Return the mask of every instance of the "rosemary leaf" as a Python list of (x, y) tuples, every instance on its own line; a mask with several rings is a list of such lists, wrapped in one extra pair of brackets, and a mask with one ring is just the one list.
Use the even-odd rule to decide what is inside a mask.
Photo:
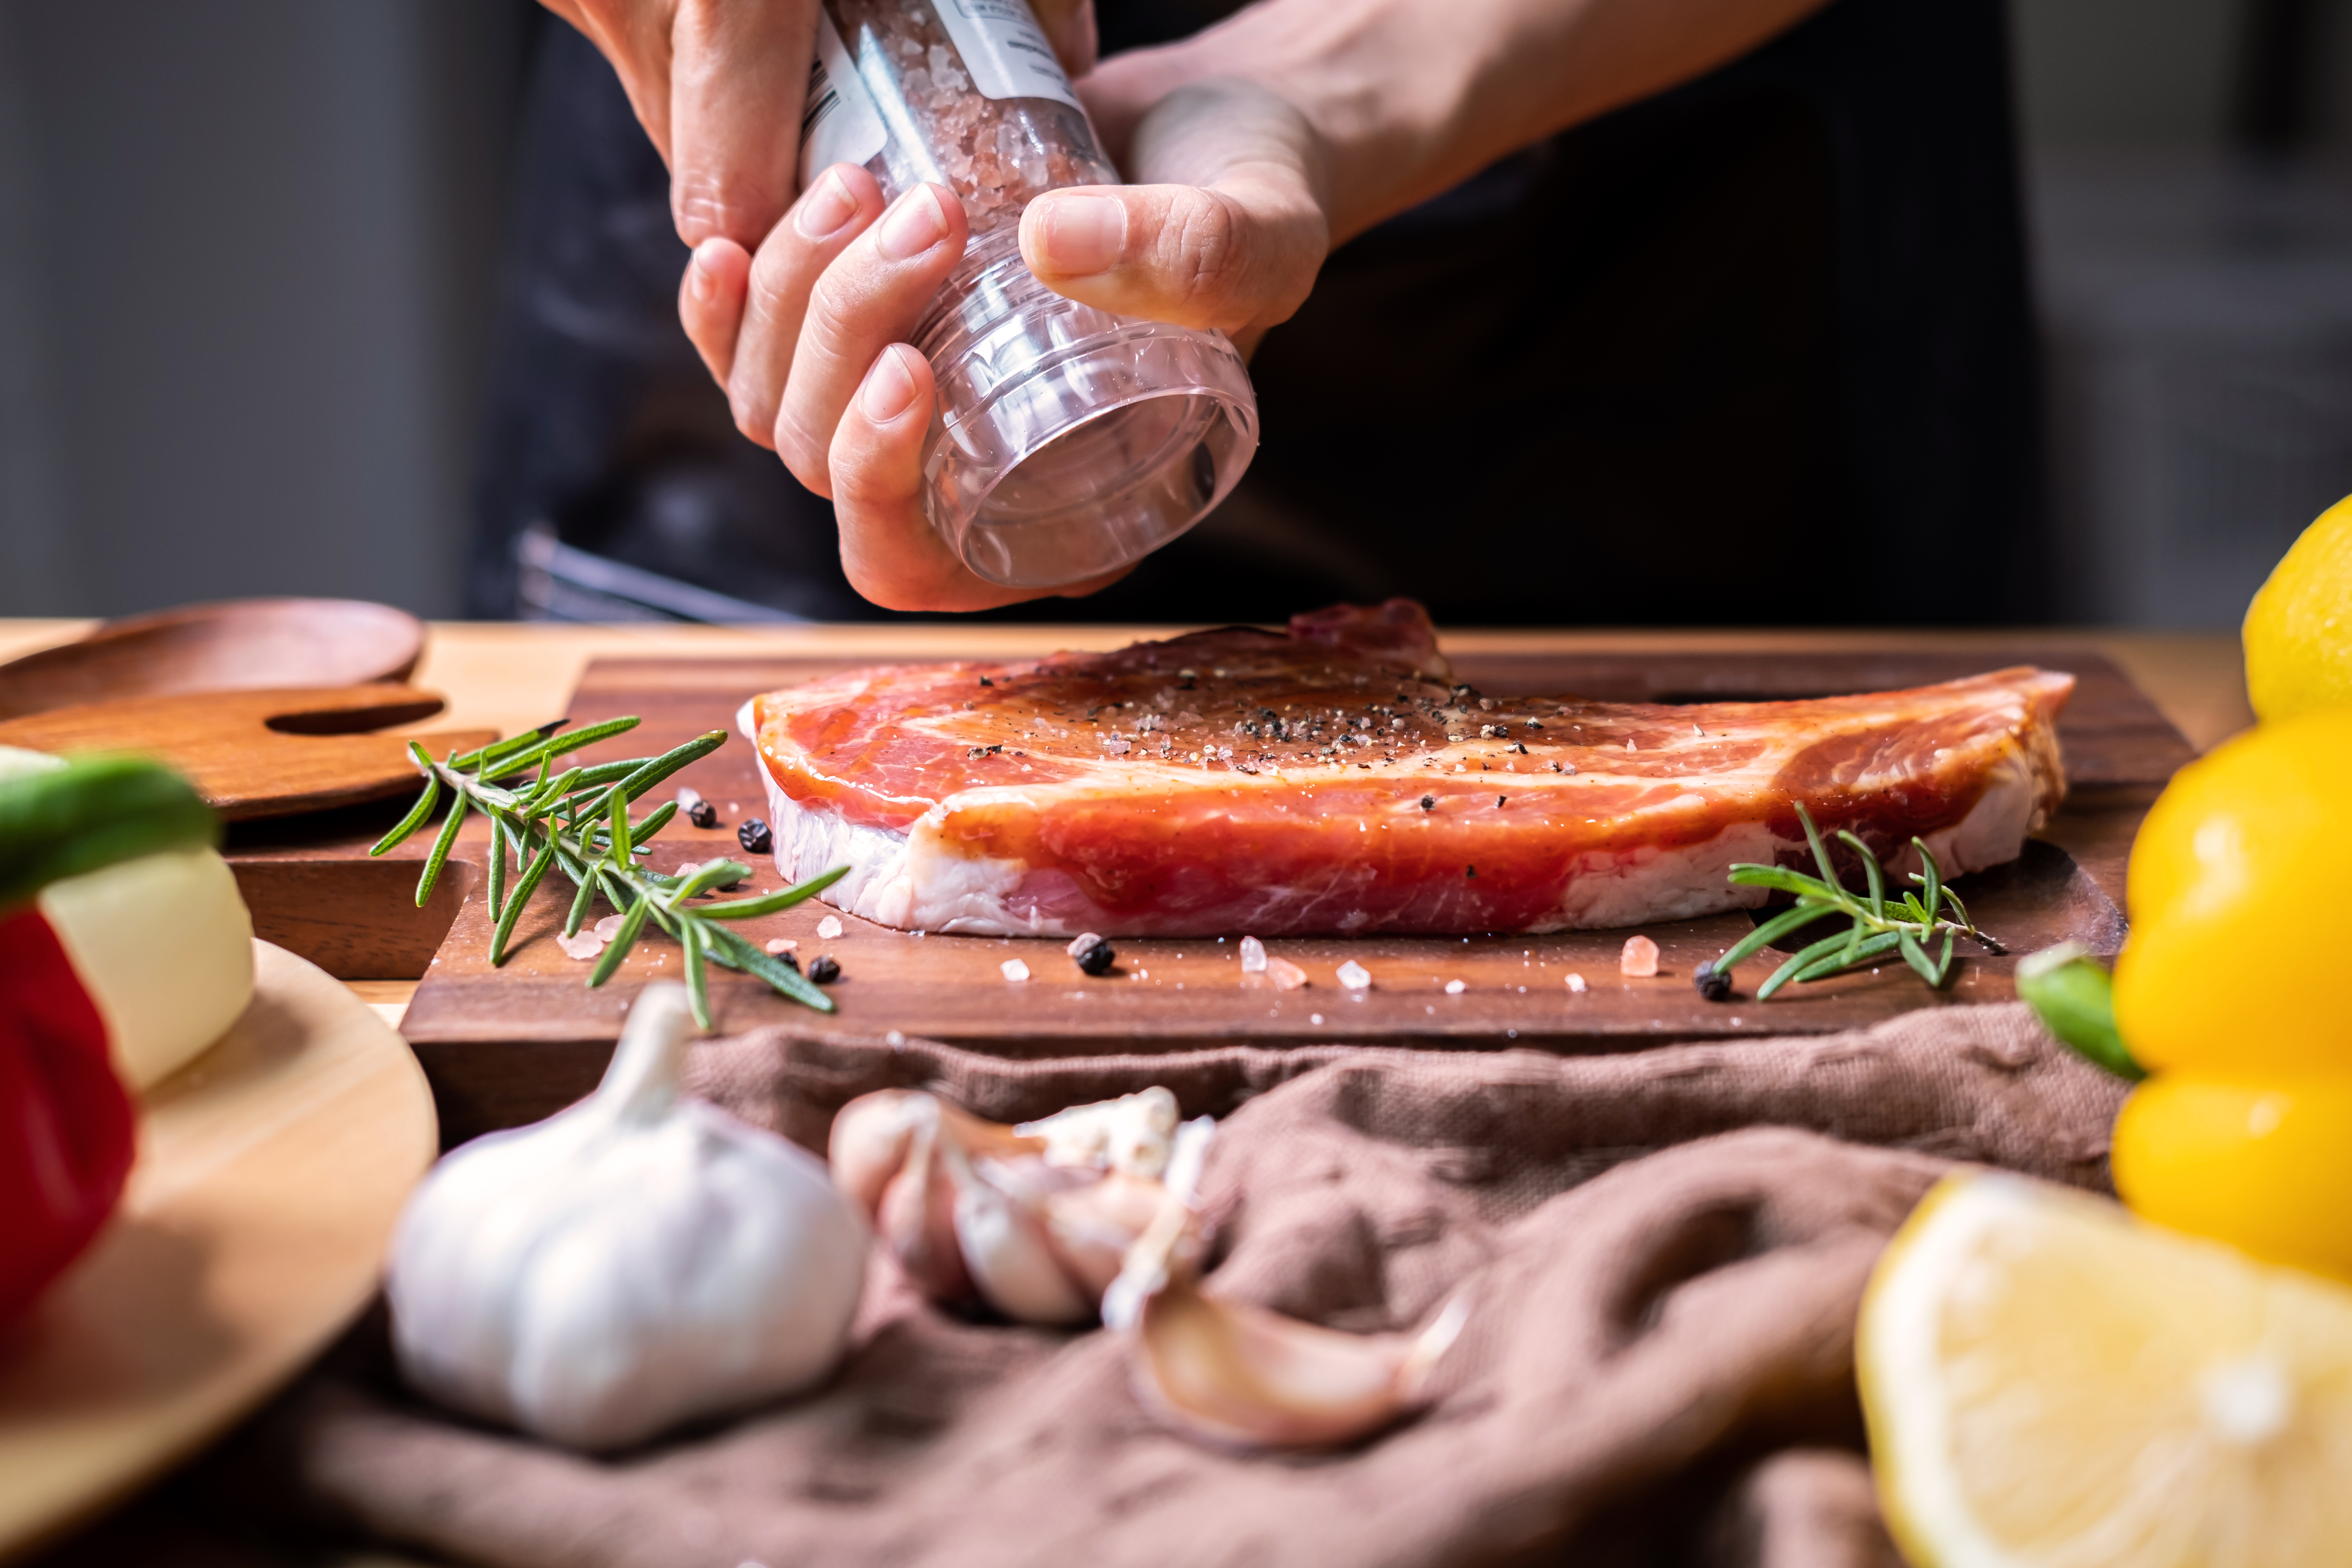
[(1850, 959), (1843, 952), (1817, 961), (1798, 972), (1793, 978), (1796, 983), (1806, 983), (1830, 977), (1883, 959), (1897, 951), (1897, 933), (1890, 931), (1869, 936), (1855, 947)]
[(1940, 988), (1941, 978), (1935, 964), (1928, 957), (1916, 937), (1908, 931), (1897, 931), (1899, 950), (1906, 962), (1932, 988)]
[(489, 960), (493, 967), (502, 966), (508, 955), (507, 947), (520, 916), (548, 869), (554, 863), (555, 848), (551, 837), (541, 848), (523, 873), (497, 924), (490, 945)]
[[(1717, 973), (1728, 973), (1731, 968), (1770, 945), (1780, 938), (1820, 918), (1822, 912), (1818, 906), (1801, 904), (1783, 910), (1756, 928), (1731, 949), (1714, 962), (1712, 966)], [(705, 910), (702, 913), (712, 914), (714, 910)]]
[(635, 943), (651, 906), (650, 898), (640, 894), (629, 906), (618, 931), (599, 957), (588, 981), (589, 988), (601, 987), (617, 969)]
[(635, 728), (641, 721), (636, 716), (612, 720), (557, 736), (518, 755), (511, 756), (499, 764), (499, 777), (572, 752)]
[(691, 1008), (697, 1023), (707, 1031), (714, 1026), (702, 951), (701, 926), (698, 921), (688, 919), (678, 921), (677, 937), (680, 942)]
[(1793, 805), (1824, 882), (1832, 887), (1840, 886), (1840, 880), (1819, 831), (1802, 801), (1795, 801)]
[(1758, 988), (1758, 1000), (1765, 1000), (1811, 965), (1826, 956), (1833, 956), (1848, 940), (1848, 932), (1839, 932), (1810, 944), (1788, 959)]
[(1840, 890), (1814, 878), (1788, 868), (1741, 863), (1730, 868), (1727, 879), (1734, 885), (1764, 888), (1817, 899), (1829, 902), (1838, 899)]
[(573, 871), (567, 862), (566, 870), (575, 876), (578, 882), (578, 889), (566, 919), (563, 935), (575, 938), (592, 905), (598, 888), (596, 878), (583, 871)]
[[(412, 836), (430, 816), (439, 799), (441, 788), (438, 776), (432, 772), (427, 759), (425, 789), (408, 814), (369, 850), (371, 858), (384, 855)], [(412, 742), (411, 751), (422, 753)]]
[(445, 824), (428, 857), (419, 880), (415, 901), (416, 907), (423, 908), (427, 903), (457, 837), (458, 831), (469, 807), (469, 797), (462, 790), (454, 793)]
[(544, 781), (518, 805), (518, 812), (527, 816), (536, 816), (543, 811), (549, 803), (570, 794), (575, 786), (583, 770), (576, 767), (562, 774)]
[[(474, 752), (452, 757), (448, 765), (457, 769), (487, 770), (491, 764), (536, 746), (567, 723), (568, 720), (558, 720), (502, 741), (493, 742)], [(483, 770), (481, 777), (492, 776)]]
[(848, 873), (849, 867), (840, 866), (784, 889), (753, 898), (703, 906), (694, 911), (698, 918), (725, 921), (756, 918), (795, 906), (832, 885)]
[(490, 826), (490, 852), (488, 877), (487, 900), (488, 910), (495, 922), (503, 913), (506, 876), (505, 841), (506, 830), (499, 812), (488, 812)]
[(644, 762), (612, 786), (612, 798), (622, 800), (635, 800), (656, 784), (724, 744), (729, 735), (724, 730), (709, 731), (657, 757)]
[(1869, 890), (1868, 899), (1871, 913), (1875, 919), (1885, 920), (1885, 892), (1883, 869), (1876, 857), (1861, 838), (1850, 831), (1841, 829), (1836, 836), (1838, 839), (1847, 844), (1856, 852), (1863, 865)]
[(672, 800), (664, 804), (633, 825), (630, 832), (631, 841), (642, 852), (645, 842), (654, 837), (675, 817), (678, 809), (676, 801)]
[(633, 846), (626, 798), (616, 786), (609, 795), (610, 856), (617, 864), (626, 865), (629, 859)]
[(801, 973), (784, 965), (731, 929), (722, 925), (708, 925), (703, 930), (709, 958), (723, 966), (748, 973), (766, 982), (778, 992), (819, 1012), (831, 1013), (836, 1010), (831, 998)]
[(1920, 883), (1924, 890), (1920, 901), (1926, 912), (1922, 918), (1931, 921), (1937, 917), (1942, 891), (1940, 867), (1934, 855), (1922, 839), (1914, 837), (1911, 843), (1921, 858), (1923, 871), (1913, 874), (1913, 879)]

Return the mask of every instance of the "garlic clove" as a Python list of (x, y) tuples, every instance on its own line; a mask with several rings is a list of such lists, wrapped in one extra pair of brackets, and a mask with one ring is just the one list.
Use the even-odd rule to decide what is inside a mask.
[(1118, 1278), (1129, 1248), (1160, 1208), (1174, 1152), (1198, 1144), (1211, 1122), (1179, 1131), (1173, 1094), (1155, 1089), (1016, 1126), (986, 1121), (922, 1090), (881, 1090), (854, 1100), (837, 1114), (830, 1143), (835, 1183), (873, 1217), (877, 1232), (917, 1289), (933, 1300), (952, 1305), (978, 1297), (1009, 1318), (1044, 1324), (1076, 1323), (1094, 1317), (1105, 1286)]
[(1240, 1447), (1326, 1447), (1347, 1443), (1385, 1427), (1423, 1403), (1429, 1376), (1460, 1332), (1467, 1305), (1458, 1297), (1419, 1333), (1356, 1335), (1295, 1320), (1251, 1304), (1206, 1296), (1189, 1278), (1179, 1277), (1145, 1301), (1136, 1332), (1139, 1381), (1164, 1413), (1202, 1436)]
[(1352, 1334), (1293, 1319), (1256, 1305), (1208, 1295), (1198, 1287), (1196, 1215), (1185, 1203), (1172, 1195), (1129, 1255), (1124, 1271), (1105, 1294), (1105, 1321), (1131, 1331), (1133, 1378), (1145, 1401), (1174, 1424), (1213, 1441), (1242, 1448), (1334, 1447), (1370, 1436), (1423, 1405), (1431, 1374), (1459, 1335), (1468, 1311), (1465, 1299), (1456, 1296), (1423, 1329), (1412, 1333)]
[(1073, 1107), (1040, 1120), (1017, 1125), (1014, 1133), (1043, 1140), (1045, 1160), (1057, 1165), (1087, 1165), (1154, 1179), (1164, 1172), (1179, 1114), (1174, 1094), (1164, 1087), (1155, 1086), (1118, 1099)]
[(1114, 1172), (1097, 1183), (1046, 1194), (1040, 1202), (1046, 1237), (1067, 1271), (1083, 1284), (1092, 1300), (1097, 1300), (1123, 1268), (1126, 1254), (1155, 1216), (1167, 1191), (1158, 1182)]
[[(1071, 1279), (1046, 1235), (1044, 1218), (1034, 1205), (1020, 1201), (968, 1168), (955, 1173), (954, 1233), (975, 1287), (991, 1306), (1014, 1321), (1048, 1325), (1074, 1324), (1095, 1317), (1097, 1298)], [(960, 1157), (950, 1150), (946, 1160), (952, 1172)]]

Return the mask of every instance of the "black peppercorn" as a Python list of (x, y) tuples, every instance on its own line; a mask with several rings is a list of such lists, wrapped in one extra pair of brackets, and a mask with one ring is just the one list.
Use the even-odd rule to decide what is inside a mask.
[(771, 830), (766, 821), (755, 817), (747, 819), (738, 828), (737, 836), (739, 842), (747, 852), (757, 855), (765, 855), (772, 851), (773, 843)]
[(1436, 803), (1433, 795), (1423, 795), (1420, 800), (1421, 808), (1426, 812), (1433, 810)]
[(1733, 994), (1733, 979), (1728, 972), (1719, 971), (1710, 963), (1702, 963), (1694, 971), (1694, 984), (1700, 995), (1709, 1002), (1723, 1002), (1730, 1000)]
[(1109, 972), (1117, 958), (1116, 950), (1106, 941), (1099, 938), (1073, 956), (1078, 967), (1087, 975), (1098, 977)]
[(841, 974), (840, 965), (830, 954), (819, 956), (813, 960), (808, 967), (807, 977), (816, 984), (828, 984), (837, 980)]
[(718, 815), (714, 806), (707, 798), (696, 802), (688, 811), (688, 821), (698, 828), (709, 829), (716, 827), (719, 824)]
[(782, 964), (797, 974), (802, 971), (796, 956), (792, 951), (786, 951), (775, 956)]

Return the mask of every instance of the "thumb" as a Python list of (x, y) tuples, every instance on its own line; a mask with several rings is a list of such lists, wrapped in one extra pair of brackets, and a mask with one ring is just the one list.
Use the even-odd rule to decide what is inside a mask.
[(1238, 335), (1265, 329), (1287, 318), (1303, 303), (1328, 248), (1328, 226), (1302, 186), (1237, 170), (1210, 187), (1178, 184), (1078, 188), (1050, 193), (1034, 200), (1023, 215), (1020, 237), (1024, 257), (1037, 279), (1066, 297), (1118, 313)]
[(1329, 226), (1318, 191), (1317, 139), (1295, 108), (1262, 89), (1234, 80), (1190, 84), (1158, 99), (1136, 123), (1127, 162), (1139, 184), (1072, 188), (1043, 194), (1024, 209), (1019, 232), (1024, 258), (1036, 278), (1067, 298), (1123, 314), (1223, 331), (1246, 342), (1295, 312), (1308, 292), (1329, 246)]

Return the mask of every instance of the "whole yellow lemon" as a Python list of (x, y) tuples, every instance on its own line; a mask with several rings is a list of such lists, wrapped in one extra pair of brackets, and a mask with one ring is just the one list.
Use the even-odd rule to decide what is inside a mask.
[(2189, 1074), (2165, 1074), (2141, 1084), (2126, 1103), (2114, 1133), (2112, 1162), (2117, 1191), (2136, 1212), (2158, 1223), (2231, 1244), (2258, 1258), (2352, 1279), (2352, 1074), (2250, 1083)]
[(2179, 771), (2153, 807), (2135, 840), (2126, 880), (2131, 931), (2116, 964), (2114, 989), (2116, 1025), (2133, 1057), (2150, 1070), (2188, 1068), (2237, 1074), (2352, 1071), (2352, 969), (2344, 934), (2352, 908), (2352, 708), (2260, 725)]
[(2258, 717), (2268, 721), (2322, 709), (2352, 705), (2352, 497), (2324, 512), (2298, 539), (2252, 600), (2242, 631), (2249, 698)]

